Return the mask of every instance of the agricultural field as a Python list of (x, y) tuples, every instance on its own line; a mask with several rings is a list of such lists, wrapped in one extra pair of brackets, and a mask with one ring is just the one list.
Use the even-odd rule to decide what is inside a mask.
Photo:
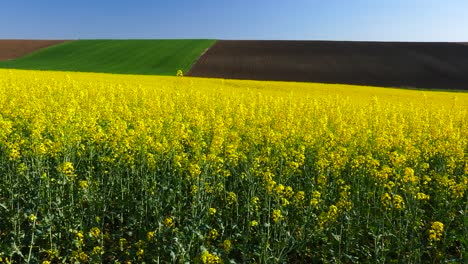
[(463, 43), (424, 42), (317, 41), (255, 40), (196, 40), (175, 39), (171, 40), (52, 40), (45, 41), (35, 40), (0, 40), (0, 68), (92, 72), (151, 75), (175, 75), (177, 70), (188, 76), (233, 79), (307, 82), (419, 89), (446, 90), (468, 90), (468, 45)]
[(65, 42), (64, 40), (6, 40), (0, 39), (0, 61), (10, 60), (18, 58), (39, 50), (55, 45)]
[(402, 88), (468, 90), (468, 46), (461, 43), (433, 42), (386, 42), (364, 41), (313, 41), (269, 40), (219, 40), (213, 45), (201, 56), (189, 71), (190, 76), (234, 79), (267, 80), (348, 84), (385, 87), (397, 87)]
[(36, 51), (13, 60), (5, 61), (0, 61), (0, 68), (73, 71), (137, 74), (174, 75), (178, 69), (187, 72), (202, 53), (214, 43), (214, 40), (184, 40), (80, 40), (67, 42)]
[[(468, 252), (468, 93), (403, 90), (363, 86), (263, 81), (250, 81), (181, 77), (11, 70), (0, 70), (0, 263), (248, 263), (419, 263), (468, 262)], [(86, 67), (88, 55), (70, 54), (70, 68)], [(61, 50), (81, 42), (73, 42), (57, 46), (57, 57), (64, 56)], [(135, 67), (129, 62), (118, 67), (128, 68)], [(102, 43), (106, 50), (112, 51), (106, 41)]]

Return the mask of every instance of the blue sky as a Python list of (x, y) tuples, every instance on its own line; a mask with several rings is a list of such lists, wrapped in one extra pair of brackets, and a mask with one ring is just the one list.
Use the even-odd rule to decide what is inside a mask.
[(292, 39), (315, 40), (359, 40), (392, 41), (468, 41), (468, 0), (268, 0), (180, 0), (176, 1), (154, 0), (2, 0), (0, 8), (0, 39), (91, 39), (114, 38), (121, 39), (144, 38), (203, 38), (226, 39)]

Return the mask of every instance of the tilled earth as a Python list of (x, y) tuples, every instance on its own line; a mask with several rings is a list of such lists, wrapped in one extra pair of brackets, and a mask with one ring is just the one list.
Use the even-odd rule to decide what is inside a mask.
[(64, 42), (66, 40), (0, 40), (0, 61), (15, 59), (40, 49), (44, 48)]
[(468, 90), (468, 45), (461, 43), (426, 43), (404, 42), (360, 42), (338, 41), (218, 41), (202, 55), (189, 72), (189, 76), (260, 80), (269, 80), (332, 83), (366, 85), (390, 87), (448, 89)]

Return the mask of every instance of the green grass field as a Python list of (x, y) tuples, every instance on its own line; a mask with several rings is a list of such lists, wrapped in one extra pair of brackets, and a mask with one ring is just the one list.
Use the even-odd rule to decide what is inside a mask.
[(206, 49), (210, 47), (214, 42), (214, 40), (80, 40), (56, 45), (33, 53), (15, 60), (0, 62), (0, 68), (73, 71), (136, 74), (175, 75), (178, 69), (182, 69), (184, 73), (188, 71), (192, 65)]

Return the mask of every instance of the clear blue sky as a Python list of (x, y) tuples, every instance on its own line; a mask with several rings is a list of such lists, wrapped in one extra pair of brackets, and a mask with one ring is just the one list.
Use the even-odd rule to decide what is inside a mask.
[(393, 41), (468, 41), (468, 0), (175, 0), (21, 0), (2, 0), (0, 7), (0, 39), (85, 39), (108, 38), (128, 39), (135, 38), (203, 38), (226, 39), (293, 39), (316, 40), (370, 40)]

